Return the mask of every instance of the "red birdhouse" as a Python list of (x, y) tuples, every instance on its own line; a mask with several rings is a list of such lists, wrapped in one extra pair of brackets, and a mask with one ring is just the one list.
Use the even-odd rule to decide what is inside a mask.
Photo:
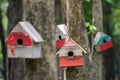
[(69, 67), (72, 66), (70, 67), (75, 66), (83, 66), (84, 65), (83, 54), (83, 53), (87, 53), (84, 49), (79, 46), (74, 40), (70, 39), (69, 40), (65, 42), (65, 43), (62, 47), (57, 53), (59, 56), (59, 61), (60, 67)]
[(59, 24), (61, 25), (57, 25), (56, 32), (56, 48), (59, 49), (64, 45), (66, 36), (67, 26), (64, 24)]
[(94, 46), (95, 44), (96, 51), (101, 52), (106, 50), (114, 46), (113, 45), (113, 44), (111, 40), (111, 37), (106, 34), (102, 32), (97, 32), (96, 36), (95, 37)]
[(17, 58), (15, 57), (22, 58), (40, 58), (41, 56), (41, 47), (40, 45), (43, 40), (39, 34), (29, 22), (23, 21), (25, 22), (19, 22), (13, 29), (8, 36), (7, 40), (8, 52), (8, 57), (11, 58)]

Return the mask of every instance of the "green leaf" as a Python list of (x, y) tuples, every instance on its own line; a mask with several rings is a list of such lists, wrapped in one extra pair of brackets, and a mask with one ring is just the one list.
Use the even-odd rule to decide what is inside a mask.
[(91, 23), (87, 22), (85, 23), (86, 27), (89, 27), (91, 25), (89, 24)]
[(89, 27), (90, 31), (95, 31), (96, 29), (96, 27), (92, 25), (90, 25), (90, 29)]
[(112, 3), (114, 1), (112, 0), (107, 0), (108, 3)]

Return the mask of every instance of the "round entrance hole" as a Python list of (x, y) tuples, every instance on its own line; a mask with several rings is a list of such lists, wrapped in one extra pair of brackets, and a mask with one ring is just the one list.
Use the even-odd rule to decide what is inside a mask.
[(18, 39), (17, 41), (18, 45), (22, 45), (23, 44), (23, 40), (22, 39)]
[(103, 42), (104, 43), (108, 42), (104, 39)]
[(74, 53), (71, 51), (69, 51), (68, 54), (69, 57), (72, 57)]
[(62, 38), (60, 34), (58, 37), (61, 41)]

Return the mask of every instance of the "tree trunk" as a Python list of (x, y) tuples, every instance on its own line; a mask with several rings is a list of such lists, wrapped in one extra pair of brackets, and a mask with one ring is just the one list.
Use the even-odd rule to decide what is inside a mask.
[(55, 26), (56, 28), (55, 23), (55, 7), (54, 0), (23, 0), (23, 11), (24, 19), (22, 20), (26, 20), (31, 22), (36, 29), (41, 35), (44, 40), (45, 40), (42, 45), (42, 53), (43, 57), (40, 59), (26, 59), (26, 66), (25, 64), (26, 72), (26, 80), (57, 80), (57, 65), (56, 61), (57, 63), (56, 56), (55, 37)]
[[(9, 0), (8, 15), (8, 23), (9, 21), (8, 26), (8, 34), (18, 22), (22, 20), (23, 16), (22, 18), (22, 0)], [(9, 59), (9, 74), (8, 72), (9, 76), (9, 80), (25, 80), (25, 76), (24, 78), (25, 74), (24, 76), (25, 72), (24, 67), (24, 59), (20, 59), (16, 58), (18, 59)]]
[(25, 59), (27, 60), (21, 59), (11, 59), (10, 70), (9, 75), (10, 73), (10, 80), (57, 80), (57, 72), (56, 59), (56, 55), (55, 38), (55, 13), (54, 8), (55, 10), (54, 1), (55, 0), (21, 0), (19, 1), (13, 0), (8, 1), (10, 2), (8, 11), (9, 23), (9, 31), (21, 20), (25, 20), (31, 22), (36, 29), (41, 35), (44, 40), (45, 40), (43, 44), (42, 45), (42, 53), (43, 57), (39, 59)]
[(60, 0), (55, 0), (55, 18), (56, 24), (60, 24), (62, 22), (62, 18), (60, 17), (62, 17), (61, 10), (61, 4)]
[[(115, 78), (114, 66), (114, 62), (116, 61), (118, 57), (117, 58), (116, 57), (114, 61), (115, 53), (118, 54), (118, 48), (117, 51), (115, 49), (115, 47), (114, 47), (108, 50), (103, 54), (103, 59), (104, 57), (103, 62), (104, 69), (103, 67), (104, 75), (104, 80), (114, 80)], [(112, 19), (111, 20), (112, 12), (112, 4), (106, 2), (106, 1), (102, 2), (104, 3), (103, 6), (103, 12), (104, 12), (103, 16), (105, 17), (103, 21), (104, 23), (103, 22), (105, 32), (113, 38), (112, 34), (113, 30), (113, 26), (111, 25)], [(116, 52), (114, 52), (115, 50)]]
[(63, 22), (66, 24), (67, 19), (66, 16), (66, 11), (67, 13), (66, 6), (66, 0), (60, 0), (61, 4), (61, 9)]
[(95, 71), (94, 71), (92, 62), (91, 57), (89, 46), (88, 42), (88, 38), (86, 34), (87, 34), (86, 31), (85, 22), (83, 12), (82, 0), (65, 0), (66, 2), (66, 11), (67, 9), (66, 14), (67, 19), (68, 33), (69, 37), (71, 38), (86, 50), (87, 50), (88, 54), (84, 55), (84, 57), (85, 65), (82, 67), (68, 67), (67, 70), (66, 75), (67, 73), (67, 80), (96, 80), (95, 75)]
[[(97, 31), (102, 31), (103, 30), (102, 17), (102, 0), (92, 0), (92, 18), (93, 24), (97, 29)], [(103, 68), (102, 64), (103, 66), (102, 62), (103, 60), (102, 53), (98, 53), (94, 51), (93, 52), (93, 58), (94, 68), (96, 72), (96, 80), (103, 80), (102, 77), (102, 66)], [(94, 41), (95, 34), (93, 34), (93, 39)], [(94, 43), (93, 41), (92, 43)]]

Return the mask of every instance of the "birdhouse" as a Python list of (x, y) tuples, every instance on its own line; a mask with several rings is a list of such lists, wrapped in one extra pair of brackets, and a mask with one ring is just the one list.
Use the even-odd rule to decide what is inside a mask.
[(19, 22), (13, 29), (8, 36), (7, 41), (8, 53), (8, 57), (11, 58), (40, 58), (41, 56), (41, 45), (40, 45), (43, 40), (40, 35), (29, 22), (25, 21), (23, 22)]
[(61, 25), (57, 25), (56, 32), (56, 48), (59, 49), (64, 45), (66, 36), (67, 26), (64, 24), (59, 24)]
[(83, 54), (83, 53), (87, 53), (84, 49), (77, 44), (73, 39), (69, 39), (69, 40), (65, 42), (65, 43), (62, 47), (57, 53), (59, 57), (59, 61), (60, 67), (69, 67), (72, 66), (70, 67), (75, 66), (83, 66), (84, 65)]
[(103, 51), (104, 51), (112, 47), (113, 47), (112, 40), (111, 42), (111, 37), (106, 34), (102, 32), (97, 32), (96, 36), (95, 37), (95, 41), (94, 42), (96, 51), (100, 52)]

